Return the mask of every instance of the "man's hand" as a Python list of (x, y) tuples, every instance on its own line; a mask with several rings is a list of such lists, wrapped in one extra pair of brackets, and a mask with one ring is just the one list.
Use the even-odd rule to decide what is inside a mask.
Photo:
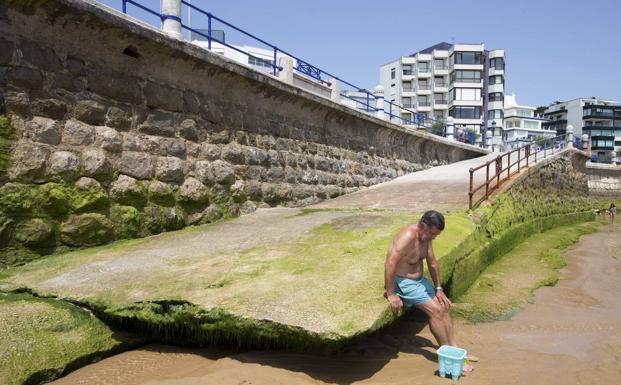
[(447, 310), (449, 310), (452, 304), (452, 303), (445, 294), (443, 290), (437, 290), (435, 299), (436, 298), (440, 304), (442, 306)]
[(403, 303), (400, 297), (395, 294), (392, 294), (387, 296), (387, 298), (390, 303), (391, 308), (394, 314), (398, 314), (401, 310), (403, 306)]

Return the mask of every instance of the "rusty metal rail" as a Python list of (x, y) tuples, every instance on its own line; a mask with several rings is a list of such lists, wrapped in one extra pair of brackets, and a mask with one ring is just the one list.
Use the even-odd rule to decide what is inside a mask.
[[(521, 170), (538, 161), (538, 155), (540, 160), (544, 159), (548, 156), (561, 151), (566, 146), (565, 134), (550, 138), (541, 139), (505, 153), (479, 166), (470, 169), (469, 192), (469, 209), (472, 209), (488, 198), (503, 182), (521, 171)], [(485, 182), (477, 186), (474, 185), (474, 177), (476, 172), (485, 169)], [(474, 198), (475, 194), (480, 193), (482, 194), (475, 202)], [(490, 168), (493, 164), (492, 171), (494, 173), (490, 175)]]

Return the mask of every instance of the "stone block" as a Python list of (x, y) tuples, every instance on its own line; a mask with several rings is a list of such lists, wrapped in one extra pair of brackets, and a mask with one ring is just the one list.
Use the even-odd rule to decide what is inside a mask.
[(243, 153), (246, 164), (255, 165), (269, 165), (269, 156), (267, 151), (254, 147), (243, 147)]
[(51, 48), (41, 46), (35, 42), (27, 40), (20, 40), (18, 47), (22, 54), (22, 59), (29, 63), (34, 67), (55, 72), (62, 70), (62, 63), (60, 59)]
[(169, 184), (159, 181), (154, 181), (149, 184), (148, 191), (148, 198), (149, 202), (162, 206), (175, 206), (174, 190)]
[(174, 120), (174, 115), (168, 112), (157, 110), (152, 110), (148, 115), (145, 121), (138, 127), (139, 131), (151, 135), (164, 136), (168, 137), (172, 137), (175, 135)]
[(123, 146), (122, 136), (114, 129), (109, 127), (103, 126), (95, 127), (95, 145), (103, 149), (113, 153), (121, 153)]
[(186, 90), (183, 94), (184, 110), (190, 113), (198, 115), (201, 111), (201, 105), (199, 97), (194, 93)]
[(161, 212), (162, 218), (162, 226), (165, 231), (171, 231), (178, 230), (185, 227), (186, 223), (185, 218), (185, 214), (183, 210), (177, 207), (164, 207)]
[(217, 144), (228, 144), (230, 141), (230, 132), (227, 130), (219, 130), (219, 131), (211, 133), (210, 138), (210, 143)]
[(40, 185), (36, 192), (36, 195), (33, 199), (34, 204), (41, 209), (48, 215), (56, 218), (63, 217), (68, 213), (70, 208), (71, 192), (66, 184), (54, 183), (44, 183), (46, 184)]
[(209, 191), (207, 187), (197, 179), (191, 177), (187, 178), (179, 189), (178, 194), (178, 200), (186, 205), (194, 207), (200, 206), (208, 204), (208, 197)]
[(104, 151), (100, 149), (94, 148), (88, 148), (83, 150), (82, 155), (82, 159), (83, 171), (85, 175), (100, 179), (108, 176), (111, 172), (111, 165)]
[(185, 139), (195, 142), (199, 140), (198, 134), (198, 130), (197, 125), (195, 120), (191, 119), (186, 119), (181, 122), (178, 128), (178, 132), (179, 136)]
[(100, 125), (104, 124), (105, 120), (106, 112), (106, 106), (103, 104), (93, 100), (80, 100), (76, 105), (73, 112), (74, 117), (78, 120), (92, 125)]
[(71, 74), (76, 75), (82, 75), (84, 74), (85, 64), (83, 60), (79, 58), (69, 55), (68, 55), (66, 59), (66, 68)]
[(23, 117), (31, 117), (31, 106), (28, 94), (24, 93), (12, 92), (6, 92), (4, 95), (4, 102), (6, 111)]
[(58, 120), (63, 120), (66, 113), (66, 105), (63, 101), (56, 99), (37, 99), (32, 102), (31, 108), (32, 114), (47, 117)]
[(182, 91), (176, 89), (165, 85), (155, 83), (148, 81), (145, 87), (144, 92), (147, 107), (152, 108), (157, 108), (175, 112), (182, 111), (184, 99)]
[(52, 79), (51, 88), (56, 90), (60, 89), (65, 90), (72, 92), (79, 92), (85, 89), (85, 84), (82, 78), (77, 77), (61, 73), (54, 73)]
[(58, 123), (52, 119), (41, 117), (34, 117), (32, 120), (25, 123), (25, 129), (24, 136), (36, 142), (38, 142), (53, 145), (58, 145), (61, 141), (61, 129)]
[(224, 161), (220, 160), (215, 160), (211, 165), (212, 173), (216, 182), (225, 185), (232, 185), (235, 181), (235, 171), (232, 165)]
[(141, 216), (139, 210), (132, 206), (114, 205), (110, 208), (110, 213), (109, 217), (114, 227), (115, 239), (128, 239), (137, 237), (141, 235)]
[(214, 205), (210, 205), (200, 213), (200, 214), (195, 220), (195, 224), (204, 224), (211, 223), (215, 222), (219, 220), (223, 217), (223, 212), (218, 206)]
[(211, 166), (211, 162), (207, 161), (197, 161), (195, 164), (195, 175), (198, 180), (207, 185), (214, 183), (214, 178), (213, 171)]
[(285, 179), (285, 172), (283, 168), (277, 167), (271, 167), (267, 172), (267, 173), (266, 177), (268, 181), (279, 182), (283, 182)]
[(24, 88), (37, 91), (41, 90), (43, 87), (44, 80), (41, 73), (38, 69), (34, 69), (23, 67), (12, 67), (7, 73), (8, 82), (14, 86), (18, 88)]
[(48, 220), (40, 218), (33, 218), (17, 225), (15, 229), (15, 238), (18, 242), (30, 247), (34, 247), (38, 248), (45, 247), (53, 247), (55, 244), (53, 223)]
[(13, 42), (4, 39), (0, 39), (0, 65), (4, 66), (12, 63), (12, 61), (14, 50), (14, 46)]
[(10, 180), (15, 181), (39, 183), (45, 181), (45, 172), (47, 161), (50, 155), (50, 151), (43, 146), (25, 141), (20, 141), (17, 145), (15, 150), (11, 155), (10, 169), (8, 173)]
[(94, 137), (94, 130), (92, 126), (83, 123), (76, 120), (71, 119), (66, 122), (63, 133), (63, 143), (74, 145), (89, 145), (93, 143)]
[(117, 106), (113, 106), (108, 108), (105, 118), (105, 125), (111, 127), (115, 128), (122, 131), (127, 130), (132, 126), (132, 115), (130, 109)]
[(174, 157), (158, 157), (156, 162), (155, 175), (159, 180), (166, 182), (174, 182), (179, 183), (183, 182), (184, 178), (184, 165), (182, 160), (178, 158)]
[(83, 177), (76, 182), (76, 188), (72, 193), (70, 197), (70, 204), (71, 208), (74, 213), (80, 213), (96, 211), (106, 211), (109, 205), (109, 200), (108, 196), (99, 183), (95, 179)]
[(221, 150), (219, 146), (214, 144), (206, 143), (201, 143), (200, 148), (200, 155), (198, 156), (200, 159), (204, 159), (212, 161), (219, 159), (220, 159), (221, 155)]
[(245, 164), (244, 154), (242, 149), (239, 145), (235, 143), (230, 143), (232, 144), (225, 145), (222, 150), (222, 159), (233, 164)]
[(137, 207), (142, 207), (146, 204), (147, 198), (147, 190), (144, 185), (144, 184), (129, 176), (125, 175), (121, 175), (110, 185), (109, 194), (111, 200), (119, 204)]
[(159, 154), (163, 156), (173, 156), (181, 158), (185, 158), (187, 154), (186, 151), (186, 145), (184, 139), (172, 138), (165, 138), (157, 137), (155, 139), (158, 145), (159, 150)]
[(72, 246), (94, 246), (109, 242), (114, 239), (114, 233), (113, 224), (104, 216), (100, 214), (88, 213), (89, 214), (75, 215), (70, 216), (68, 220), (61, 225), (60, 230), (60, 239), (64, 244)]
[(151, 179), (154, 175), (154, 163), (152, 158), (150, 155), (139, 152), (123, 151), (121, 157), (117, 160), (116, 167), (119, 172), (126, 175), (140, 179)]
[(77, 177), (80, 170), (80, 160), (78, 156), (72, 152), (68, 151), (56, 151), (51, 154), (48, 163), (48, 172), (52, 175), (57, 175), (66, 180), (71, 181)]
[(141, 104), (142, 100), (142, 93), (141, 88), (137, 79), (118, 72), (92, 69), (87, 76), (87, 86), (89, 90), (120, 102), (126, 102), (132, 104)]

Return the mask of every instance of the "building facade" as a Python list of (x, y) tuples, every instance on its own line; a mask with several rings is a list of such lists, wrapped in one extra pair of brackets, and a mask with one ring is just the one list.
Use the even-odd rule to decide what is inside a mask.
[(510, 95), (505, 95), (504, 104), (504, 124), (502, 136), (505, 150), (514, 149), (522, 145), (544, 138), (550, 138), (556, 136), (556, 131), (549, 129), (544, 129), (542, 125), (548, 121), (541, 116), (536, 116), (535, 112), (536, 108), (531, 106), (519, 105), (514, 94)]
[[(381, 66), (380, 71), (380, 84), (384, 87), (386, 99), (411, 110), (428, 118), (443, 121), (449, 116), (453, 117), (457, 129), (475, 131), (480, 141), (487, 129), (494, 130), (493, 142), (500, 145), (504, 111), (505, 54), (503, 49), (489, 51), (485, 50), (484, 44), (451, 44), (443, 42), (408, 56), (404, 56)], [(404, 115), (410, 115), (413, 113), (405, 110)], [(409, 120), (413, 120), (411, 116), (403, 116)]]
[(614, 101), (592, 97), (594, 98), (580, 98), (567, 101), (554, 103), (545, 110), (544, 117), (549, 120), (543, 124), (543, 128), (555, 131), (558, 135), (567, 133), (567, 126), (572, 126), (574, 135), (578, 137), (585, 133), (589, 138), (591, 153), (594, 160), (608, 162), (612, 151), (616, 151), (618, 155), (621, 150), (621, 105)]

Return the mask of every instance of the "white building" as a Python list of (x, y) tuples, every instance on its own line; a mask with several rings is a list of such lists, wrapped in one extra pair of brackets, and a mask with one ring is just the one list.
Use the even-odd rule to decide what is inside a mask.
[(503, 126), (505, 53), (502, 49), (486, 51), (483, 44), (451, 44), (443, 42), (408, 56), (404, 56), (380, 67), (380, 84), (385, 88), (385, 98), (399, 105), (410, 106), (415, 112), (436, 120), (445, 120), (449, 115), (454, 118), (456, 128), (473, 130), (482, 138), (485, 131), (492, 128), (491, 122), (496, 121), (493, 143), (500, 144), (502, 140), (501, 130)]
[(510, 95), (505, 95), (504, 104), (504, 116), (503, 139), (505, 150), (514, 149), (524, 144), (529, 143), (536, 139), (550, 137), (556, 136), (556, 131), (549, 129), (543, 129), (542, 124), (548, 121), (542, 117), (535, 116), (535, 107), (519, 105), (516, 100), (515, 94)]
[(580, 98), (567, 101), (554, 103), (545, 110), (544, 115), (550, 121), (543, 124), (544, 128), (554, 130), (559, 134), (565, 134), (569, 125), (573, 126), (574, 135), (579, 138), (583, 133), (589, 137), (591, 153), (594, 159), (601, 161), (608, 162), (612, 152), (621, 153), (621, 105), (617, 102), (610, 100), (591, 97), (593, 98)]

